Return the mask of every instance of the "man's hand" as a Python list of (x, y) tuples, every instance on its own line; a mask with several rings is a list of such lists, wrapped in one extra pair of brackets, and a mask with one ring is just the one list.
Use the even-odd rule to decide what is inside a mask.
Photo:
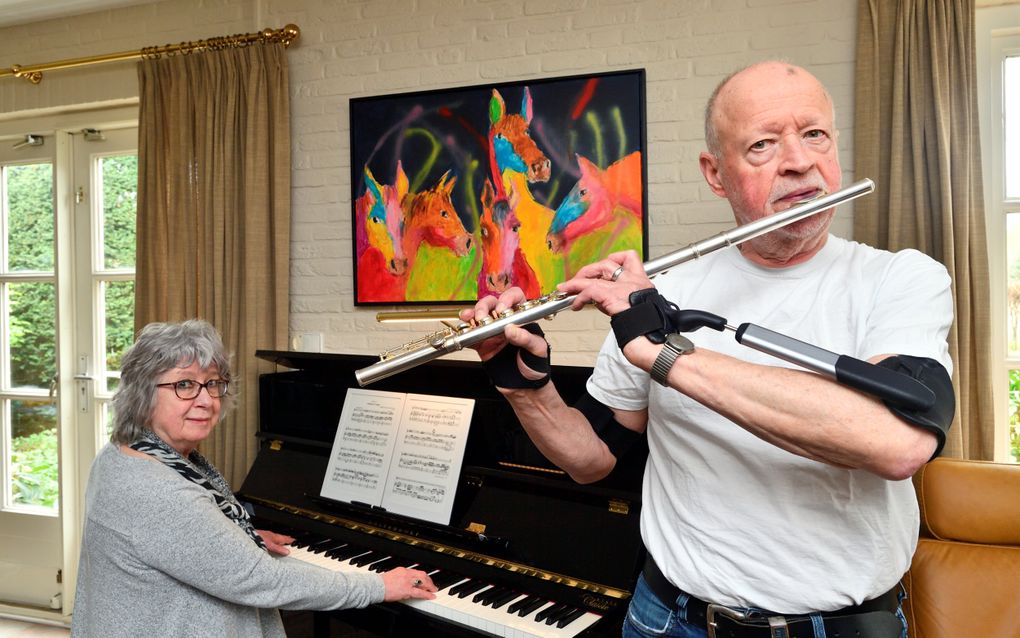
[(572, 309), (579, 310), (589, 303), (593, 303), (604, 314), (611, 316), (629, 308), (629, 296), (634, 291), (652, 287), (653, 285), (644, 270), (643, 264), (634, 250), (611, 253), (607, 258), (582, 267), (573, 278), (558, 285), (560, 291), (576, 296), (571, 305)]
[[(534, 334), (515, 324), (510, 324), (504, 328), (503, 334), (488, 338), (470, 347), (477, 351), (481, 360), (486, 363), (501, 352), (508, 344), (527, 351), (536, 357), (548, 357), (548, 342), (539, 334)], [(488, 296), (480, 299), (473, 308), (462, 310), (459, 315), (461, 320), (470, 323), (482, 317), (494, 317), (504, 310), (511, 308), (524, 301), (526, 297), (520, 288), (512, 287), (498, 297)], [(548, 375), (548, 371), (537, 371), (528, 367), (518, 358), (518, 369), (522, 377), (529, 381), (537, 381)]]
[(287, 555), (291, 552), (287, 546), (296, 539), (287, 535), (281, 534), (266, 530), (255, 530), (257, 534), (261, 537), (269, 552), (278, 555)]

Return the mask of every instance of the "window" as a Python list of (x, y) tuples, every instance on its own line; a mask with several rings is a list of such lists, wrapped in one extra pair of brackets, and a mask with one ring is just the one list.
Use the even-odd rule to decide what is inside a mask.
[(982, 155), (985, 184), (984, 195), (987, 220), (991, 274), (993, 359), (997, 364), (997, 379), (994, 393), (996, 422), (995, 459), (1001, 461), (1020, 462), (1020, 4), (977, 9), (976, 34)]
[(0, 169), (0, 522), (6, 542), (0, 545), (0, 601), (44, 608), (71, 600), (78, 558), (78, 525), (89, 466), (100, 446), (109, 440), (110, 400), (118, 384), (121, 354), (132, 341), (137, 177), (137, 131), (130, 120), (133, 109), (105, 112), (112, 124), (107, 130), (81, 127), (102, 123), (97, 112), (61, 116), (0, 123)]

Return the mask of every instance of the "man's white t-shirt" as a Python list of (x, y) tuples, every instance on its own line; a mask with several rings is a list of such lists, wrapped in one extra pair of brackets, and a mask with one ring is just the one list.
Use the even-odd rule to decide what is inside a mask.
[[(644, 476), (641, 528), (645, 545), (668, 580), (700, 599), (731, 606), (763, 608), (787, 614), (834, 610), (861, 602), (889, 590), (907, 570), (918, 538), (918, 510), (911, 480), (889, 481), (862, 470), (841, 469), (795, 455), (760, 439), (679, 392), (651, 382), (648, 374), (626, 362), (611, 333), (600, 353), (587, 390), (605, 405), (624, 410), (648, 409), (648, 461)], [(949, 277), (943, 265), (916, 251), (887, 252), (830, 236), (822, 250), (809, 261), (783, 269), (763, 268), (745, 259), (736, 249), (720, 251), (679, 266), (653, 280), (662, 295), (682, 308), (703, 310), (725, 317), (731, 326), (749, 322), (840, 354), (866, 359), (882, 353), (932, 357), (952, 371), (946, 339), (953, 316)], [(688, 335), (698, 346), (764, 365), (797, 367), (737, 343), (732, 333), (702, 329)]]

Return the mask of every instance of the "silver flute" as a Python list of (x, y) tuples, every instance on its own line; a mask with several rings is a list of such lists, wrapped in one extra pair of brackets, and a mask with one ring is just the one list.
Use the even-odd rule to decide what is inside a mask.
[[(576, 295), (555, 292), (538, 298), (525, 301), (492, 317), (481, 317), (473, 324), (461, 322), (381, 354), (379, 361), (355, 372), (356, 379), (361, 387), (479, 343), (491, 337), (503, 334), (505, 327), (511, 324), (523, 325), (541, 318), (550, 318), (560, 311), (570, 307)], [(725, 247), (737, 245), (874, 191), (875, 185), (871, 179), (863, 179), (846, 188), (797, 205), (786, 210), (734, 228), (646, 262), (642, 265), (649, 279), (666, 272), (672, 267)]]

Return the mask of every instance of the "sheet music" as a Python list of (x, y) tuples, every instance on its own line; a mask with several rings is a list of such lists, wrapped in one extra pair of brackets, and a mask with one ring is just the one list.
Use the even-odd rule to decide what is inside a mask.
[(321, 495), (332, 499), (380, 506), (391, 512), (449, 525), (474, 404), (472, 399), (386, 392), (351, 388), (347, 393), (322, 488)]

